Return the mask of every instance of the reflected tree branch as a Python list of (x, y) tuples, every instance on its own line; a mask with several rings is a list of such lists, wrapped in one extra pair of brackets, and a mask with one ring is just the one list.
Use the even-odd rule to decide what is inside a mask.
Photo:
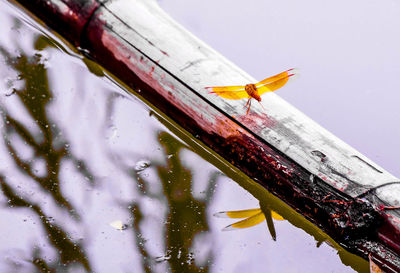
[[(60, 173), (64, 160), (70, 160), (78, 171), (91, 186), (95, 184), (94, 176), (89, 169), (84, 161), (73, 155), (66, 140), (62, 136), (61, 131), (48, 113), (48, 107), (52, 102), (53, 96), (49, 86), (47, 71), (40, 54), (29, 56), (17, 45), (19, 56), (14, 56), (4, 47), (0, 45), (0, 53), (4, 58), (6, 64), (17, 73), (18, 79), (25, 84), (20, 88), (14, 88), (12, 93), (7, 95), (0, 106), (4, 126), (3, 135), (5, 146), (11, 160), (17, 167), (16, 171), (24, 175), (39, 185), (41, 189), (53, 199), (58, 206), (66, 210), (75, 220), (79, 220), (79, 216), (73, 206), (62, 193), (60, 185)], [(63, 272), (70, 269), (78, 264), (88, 272), (92, 270), (83, 248), (80, 244), (71, 240), (71, 236), (66, 232), (62, 226), (54, 223), (44, 212), (42, 208), (43, 204), (39, 202), (34, 203), (21, 195), (16, 193), (13, 186), (16, 181), (11, 182), (12, 176), (7, 176), (7, 181), (3, 175), (0, 179), (1, 190), (8, 201), (9, 208), (27, 208), (34, 213), (39, 220), (49, 242), (56, 251), (59, 259), (49, 264), (34, 247), (32, 264), (39, 272)], [(10, 109), (28, 113), (28, 126)], [(34, 167), (38, 160), (43, 160), (44, 175), (35, 173)], [(23, 159), (19, 153), (27, 148), (34, 153), (29, 159)], [(22, 109), (15, 108), (20, 106), (11, 103), (16, 99), (21, 102)], [(42, 40), (40, 34), (35, 41)], [(22, 140), (22, 144), (16, 140)], [(8, 158), (6, 153), (4, 159)]]
[[(143, 171), (138, 171), (124, 163), (123, 158), (115, 155), (111, 158), (117, 159), (114, 163), (130, 177), (134, 178), (139, 197), (127, 205), (132, 216), (132, 225), (136, 247), (141, 255), (143, 272), (149, 273), (154, 271), (158, 264), (167, 263), (171, 272), (185, 272), (192, 273), (208, 272), (213, 261), (213, 250), (207, 252), (205, 262), (196, 261), (193, 242), (197, 235), (206, 233), (209, 229), (206, 214), (206, 209), (211, 200), (214, 193), (216, 180), (220, 175), (219, 171), (211, 174), (209, 180), (204, 182), (206, 187), (204, 198), (195, 198), (192, 191), (193, 183), (191, 171), (184, 167), (180, 158), (180, 150), (189, 148), (167, 132), (160, 132), (157, 137), (163, 149), (165, 162), (150, 161), (149, 167), (157, 171), (162, 191), (155, 193), (149, 191), (148, 185), (157, 183), (150, 178), (143, 175)], [(168, 211), (165, 221), (159, 223), (166, 233), (162, 235), (166, 242), (147, 241), (143, 236), (144, 223), (149, 216), (143, 213), (141, 198), (151, 198), (160, 201), (165, 207), (160, 209)], [(153, 257), (148, 250), (150, 244), (165, 245), (164, 257)]]
[[(56, 261), (55, 265), (64, 267), (69, 264), (76, 263), (80, 264), (89, 272), (91, 271), (90, 266), (85, 254), (84, 254), (81, 246), (77, 243), (69, 239), (70, 236), (58, 225), (53, 222), (48, 220), (48, 218), (41, 209), (39, 205), (27, 201), (25, 197), (23, 198), (19, 196), (15, 192), (10, 185), (6, 182), (4, 177), (0, 177), (0, 186), (3, 193), (8, 200), (9, 207), (23, 208), (27, 208), (32, 210), (40, 221), (45, 231), (46, 231), (49, 242), (56, 248), (60, 258), (60, 262)], [(35, 265), (35, 262), (42, 266), (45, 264), (36, 258), (33, 262)]]
[[(40, 135), (35, 137), (27, 127), (9, 114), (6, 107), (2, 107), (3, 118), (6, 129), (4, 135), (5, 142), (10, 154), (21, 171), (38, 183), (43, 189), (51, 195), (58, 204), (70, 211), (74, 211), (72, 206), (61, 193), (59, 177), (61, 164), (62, 159), (71, 159), (79, 172), (94, 185), (94, 177), (88, 169), (84, 161), (78, 159), (71, 154), (66, 141), (59, 138), (60, 131), (54, 122), (50, 121), (47, 115), (47, 107), (53, 97), (50, 91), (47, 76), (47, 70), (41, 60), (40, 54), (36, 54), (31, 57), (25, 56), (22, 50), (20, 56), (14, 57), (3, 47), (0, 46), (0, 52), (5, 59), (7, 64), (13, 68), (18, 74), (19, 79), (25, 82), (24, 88), (18, 90), (14, 88), (15, 94), (23, 104), (31, 119), (40, 129)], [(18, 155), (18, 150), (13, 143), (13, 135), (20, 136), (27, 146), (33, 149), (35, 158), (43, 158), (46, 162), (47, 171), (45, 177), (40, 177), (34, 174), (31, 167), (35, 160), (24, 161)]]

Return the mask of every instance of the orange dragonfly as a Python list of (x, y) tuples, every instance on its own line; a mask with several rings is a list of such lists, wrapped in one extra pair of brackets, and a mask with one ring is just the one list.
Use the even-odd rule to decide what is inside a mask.
[(247, 108), (246, 116), (248, 114), (251, 106), (251, 100), (254, 99), (261, 103), (261, 95), (267, 92), (271, 92), (276, 90), (284, 86), (288, 82), (289, 78), (295, 75), (294, 69), (290, 69), (271, 77), (265, 79), (255, 84), (248, 84), (244, 86), (233, 86), (211, 87), (206, 87), (206, 89), (211, 90), (210, 93), (214, 93), (218, 95), (223, 98), (230, 99), (234, 99), (234, 100), (247, 98), (248, 100), (244, 107), (248, 107)]

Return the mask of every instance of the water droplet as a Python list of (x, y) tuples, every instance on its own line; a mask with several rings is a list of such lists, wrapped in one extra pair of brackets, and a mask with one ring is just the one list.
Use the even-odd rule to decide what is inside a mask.
[(110, 226), (118, 230), (122, 230), (120, 231), (127, 229), (128, 225), (123, 223), (121, 220), (117, 220), (112, 222), (111, 221)]
[(159, 263), (167, 261), (170, 259), (171, 259), (171, 255), (163, 255), (165, 256), (156, 257), (155, 260), (156, 263)]
[(142, 160), (138, 161), (135, 165), (135, 170), (138, 172), (142, 171), (149, 167), (150, 165), (150, 161), (146, 160)]

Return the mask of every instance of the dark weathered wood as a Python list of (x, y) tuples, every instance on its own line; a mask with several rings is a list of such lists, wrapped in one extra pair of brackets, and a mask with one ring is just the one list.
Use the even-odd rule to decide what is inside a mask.
[(81, 39), (82, 33), (92, 14), (100, 7), (101, 3), (104, 3), (109, 0), (58, 0), (54, 1), (52, 0), (48, 1), (38, 0), (23, 0), (17, 1), (21, 4), (35, 15), (45, 22), (48, 26), (52, 28), (76, 46), (78, 46)]
[[(76, 45), (90, 52), (90, 56), (117, 76), (142, 96), (188, 131), (249, 176), (271, 191), (319, 226), (349, 249), (365, 257), (371, 252), (380, 265), (386, 264), (400, 271), (399, 257), (394, 252), (400, 253), (399, 216), (395, 210), (389, 211), (382, 210), (385, 205), (397, 205), (400, 194), (400, 183), (386, 184), (398, 180), (393, 176), (325, 130), (274, 94), (269, 94), (265, 102), (266, 111), (255, 104), (250, 115), (246, 115), (241, 101), (228, 101), (208, 94), (203, 86), (234, 85), (256, 81), (183, 29), (158, 8), (155, 1), (149, 0), (88, 1), (43, 1), (35, 0), (35, 5), (25, 0), (19, 0), (40, 18)], [(61, 2), (67, 7), (62, 9)], [(387, 262), (384, 257), (391, 257)], [(383, 251), (389, 255), (384, 256)]]

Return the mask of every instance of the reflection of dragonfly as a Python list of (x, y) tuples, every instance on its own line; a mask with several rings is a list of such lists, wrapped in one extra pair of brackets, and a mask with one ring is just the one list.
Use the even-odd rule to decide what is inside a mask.
[[(223, 218), (244, 219), (234, 223), (225, 227), (223, 231), (233, 230), (237, 229), (248, 228), (256, 225), (264, 221), (266, 218), (264, 214), (260, 208), (258, 209), (251, 209), (235, 211), (228, 211), (216, 213), (215, 212), (214, 216)], [(284, 220), (284, 218), (277, 213), (271, 210), (271, 217), (276, 220)]]
[(290, 69), (274, 76), (265, 79), (256, 84), (248, 84), (244, 86), (233, 86), (211, 87), (206, 87), (206, 89), (211, 90), (210, 93), (214, 93), (224, 98), (229, 99), (240, 99), (249, 98), (245, 106), (247, 109), (246, 115), (249, 111), (251, 106), (251, 99), (255, 99), (259, 102), (261, 102), (261, 95), (267, 92), (271, 92), (276, 90), (284, 86), (288, 81), (291, 76), (295, 75), (294, 69)]

